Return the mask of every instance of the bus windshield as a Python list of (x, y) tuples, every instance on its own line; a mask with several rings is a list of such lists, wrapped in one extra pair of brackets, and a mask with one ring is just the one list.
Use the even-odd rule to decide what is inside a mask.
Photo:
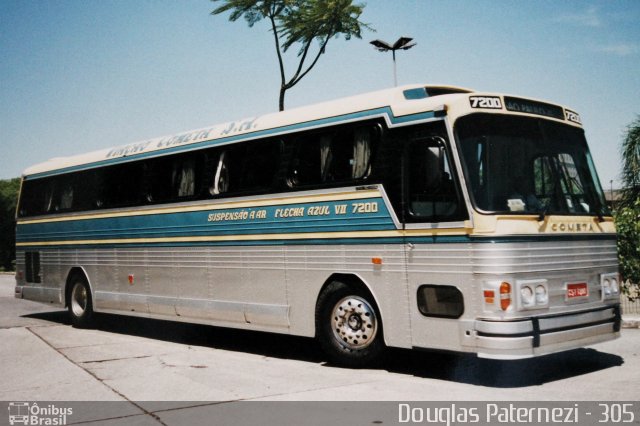
[(542, 217), (547, 214), (580, 215), (589, 215), (601, 217), (609, 213), (582, 130), (571, 126), (542, 119), (490, 114), (475, 114), (458, 119), (455, 129), (466, 173), (466, 179), (475, 208), (484, 213), (538, 214)]

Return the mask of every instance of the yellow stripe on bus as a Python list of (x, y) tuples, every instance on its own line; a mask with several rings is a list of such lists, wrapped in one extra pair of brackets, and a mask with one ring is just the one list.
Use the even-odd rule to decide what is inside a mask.
[(151, 209), (144, 209), (138, 208), (134, 210), (87, 214), (72, 215), (61, 217), (56, 217), (26, 220), (18, 220), (17, 224), (22, 225), (68, 221), (111, 218), (159, 214), (181, 213), (214, 210), (271, 206), (290, 204), (300, 204), (304, 203), (349, 200), (377, 197), (382, 196), (379, 190), (360, 190), (340, 193), (318, 194), (299, 196), (258, 199), (239, 201), (233, 201), (211, 204), (202, 204), (178, 207), (166, 207)]

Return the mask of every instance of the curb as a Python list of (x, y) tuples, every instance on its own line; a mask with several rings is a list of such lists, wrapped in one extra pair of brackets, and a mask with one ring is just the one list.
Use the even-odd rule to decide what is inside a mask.
[(640, 328), (640, 318), (632, 317), (634, 318), (622, 318), (622, 322), (621, 327), (629, 329), (629, 328), (633, 329), (634, 328)]

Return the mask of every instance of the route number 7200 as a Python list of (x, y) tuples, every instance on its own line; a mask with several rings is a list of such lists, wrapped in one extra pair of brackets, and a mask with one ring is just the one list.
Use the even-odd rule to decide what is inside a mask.
[(473, 108), (502, 109), (502, 103), (500, 97), (488, 96), (472, 96), (469, 98), (470, 102), (470, 106)]

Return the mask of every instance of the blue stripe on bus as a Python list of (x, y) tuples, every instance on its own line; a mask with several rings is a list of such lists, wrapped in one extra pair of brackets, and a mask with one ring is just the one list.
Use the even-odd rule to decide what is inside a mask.
[(392, 125), (404, 124), (408, 122), (436, 118), (437, 112), (424, 112), (405, 116), (395, 117), (390, 107), (380, 108), (353, 113), (306, 122), (241, 134), (233, 136), (209, 140), (137, 154), (131, 154), (126, 156), (99, 161), (25, 176), (25, 180), (37, 179), (77, 171), (91, 169), (153, 157), (163, 156), (174, 153), (191, 151), (245, 140), (250, 140), (285, 133), (290, 133), (308, 128), (325, 126), (342, 122), (386, 115)]
[[(396, 227), (386, 206), (381, 198), (367, 198), (354, 200), (300, 203), (272, 206), (206, 210), (193, 212), (161, 213), (130, 216), (18, 224), (16, 239), (17, 243), (84, 240), (190, 237), (268, 234), (281, 234), (374, 231), (395, 230)], [(355, 206), (369, 206), (372, 211), (357, 213)]]

